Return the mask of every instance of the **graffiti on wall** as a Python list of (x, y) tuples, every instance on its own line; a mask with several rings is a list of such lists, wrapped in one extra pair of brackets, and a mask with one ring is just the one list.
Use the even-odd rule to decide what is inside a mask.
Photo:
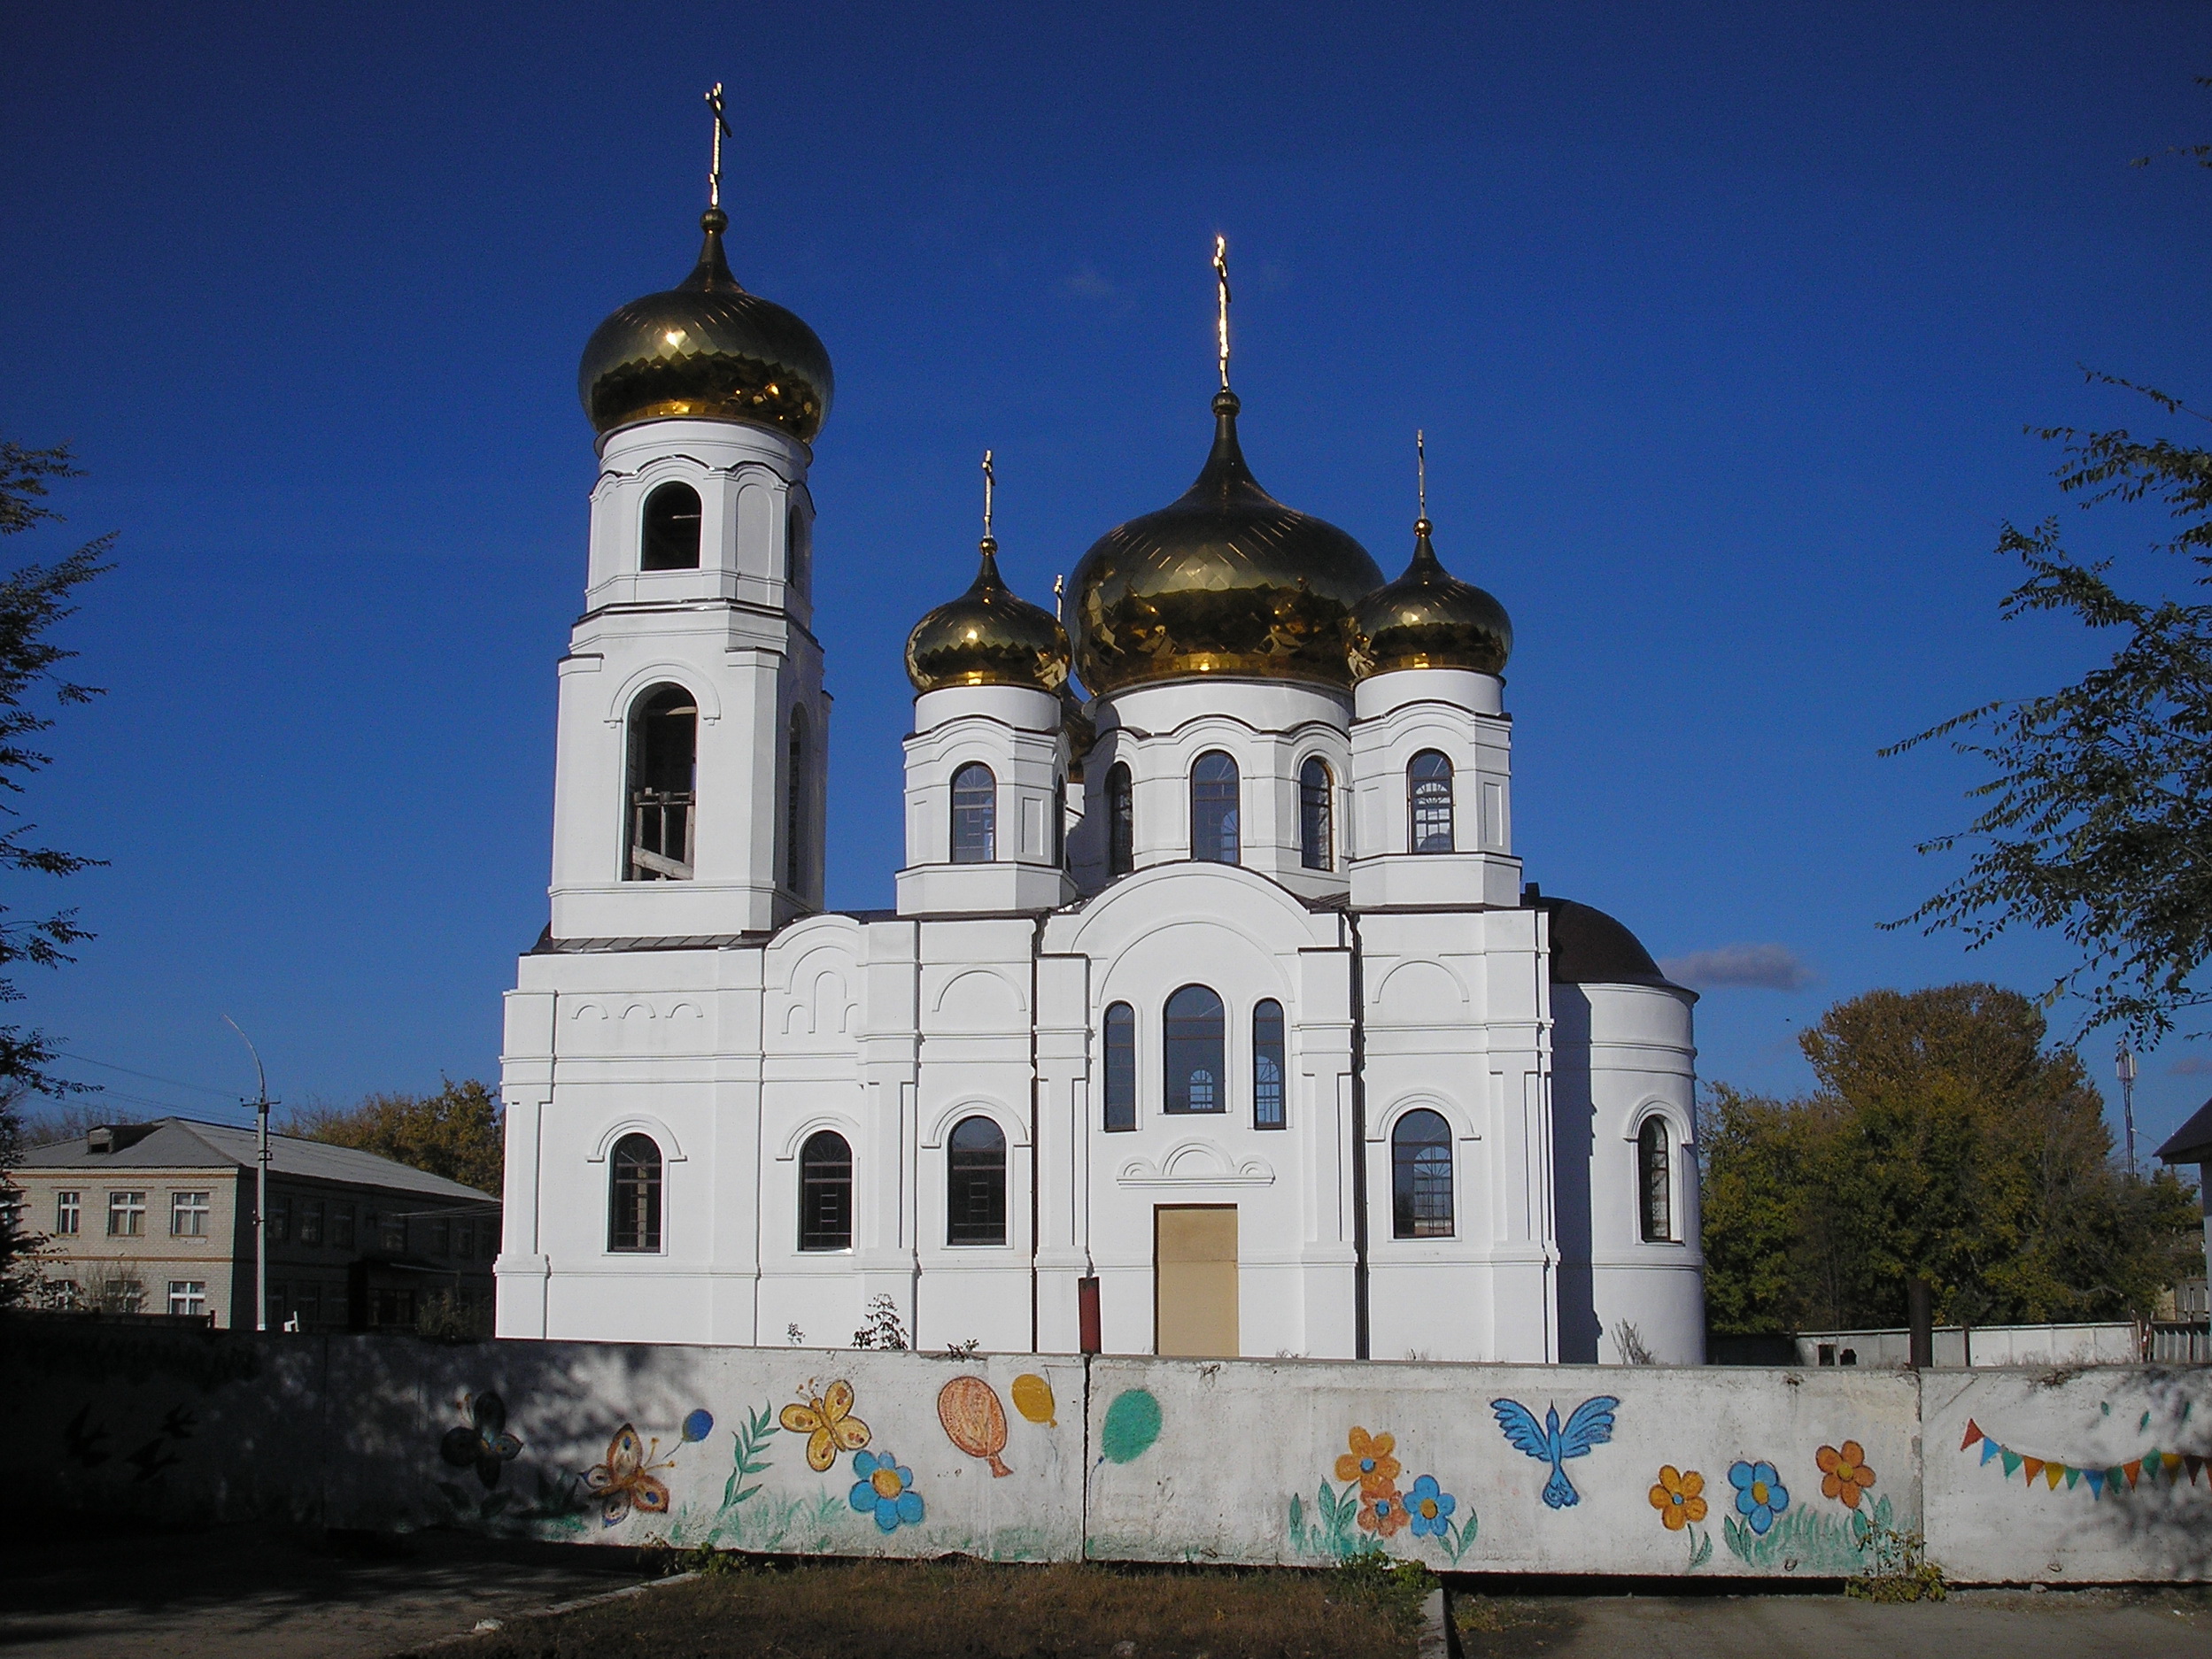
[(2001, 1478), (2008, 1481), (2015, 1472), (2024, 1474), (2024, 1485), (2030, 1489), (2041, 1478), (2047, 1492), (2056, 1492), (2062, 1484), (2069, 1493), (2084, 1486), (2096, 1502), (2108, 1492), (2117, 1496), (2123, 1488), (2132, 1493), (2142, 1480), (2166, 1479), (2169, 1485), (2179, 1485), (2185, 1478), (2193, 1487), (2208, 1461), (2202, 1455), (2154, 1449), (2118, 1465), (2091, 1466), (2026, 1454), (1998, 1442), (1969, 1417), (1960, 1449), (1962, 1453), (1980, 1446), (1980, 1467), (1998, 1463)]
[(1533, 1458), (1551, 1462), (1551, 1470), (1541, 1494), (1546, 1507), (1560, 1509), (1576, 1505), (1581, 1497), (1563, 1468), (1566, 1461), (1587, 1455), (1594, 1447), (1610, 1442), (1619, 1398), (1601, 1395), (1582, 1401), (1562, 1426), (1555, 1405), (1548, 1406), (1544, 1422), (1540, 1425), (1530, 1410), (1518, 1401), (1502, 1398), (1489, 1402), (1507, 1442)]
[(937, 1411), (940, 1424), (954, 1446), (968, 1455), (986, 1462), (994, 1478), (1004, 1478), (1013, 1473), (1000, 1456), (1008, 1443), (1009, 1423), (1003, 1408), (990, 1383), (980, 1376), (963, 1375), (948, 1381), (938, 1394)]
[(1729, 1470), (1730, 1509), (1722, 1524), (1723, 1538), (1731, 1554), (1750, 1567), (1823, 1576), (1845, 1576), (1864, 1570), (1873, 1548), (1893, 1534), (1894, 1513), (1888, 1495), (1868, 1501), (1877, 1478), (1860, 1442), (1846, 1439), (1838, 1446), (1821, 1445), (1814, 1455), (1821, 1501), (1833, 1501), (1841, 1512), (1795, 1499), (1775, 1461), (1761, 1457), (1738, 1459)]
[(1357, 1424), (1350, 1430), (1344, 1452), (1335, 1456), (1333, 1473), (1343, 1487), (1341, 1493), (1325, 1478), (1318, 1485), (1312, 1517), (1307, 1517), (1303, 1494), (1293, 1494), (1288, 1503), (1288, 1541), (1294, 1553), (1344, 1562), (1358, 1555), (1388, 1554), (1389, 1543), (1404, 1532), (1412, 1545), (1429, 1539), (1450, 1564), (1457, 1565), (1478, 1534), (1478, 1518), (1471, 1504), (1462, 1512), (1459, 1501), (1433, 1474), (1420, 1474), (1403, 1491), (1400, 1483), (1405, 1470), (1393, 1433), (1372, 1433)]

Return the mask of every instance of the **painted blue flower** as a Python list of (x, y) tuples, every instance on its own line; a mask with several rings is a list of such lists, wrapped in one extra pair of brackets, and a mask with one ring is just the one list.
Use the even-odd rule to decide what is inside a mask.
[(1435, 1476), (1425, 1475), (1417, 1478), (1403, 1501), (1411, 1516), (1412, 1532), (1416, 1537), (1428, 1536), (1442, 1537), (1448, 1534), (1457, 1500), (1452, 1495), (1442, 1493)]
[(1729, 1479), (1736, 1490), (1736, 1506), (1755, 1534), (1765, 1535), (1775, 1518), (1789, 1508), (1789, 1493), (1780, 1482), (1777, 1470), (1770, 1462), (1737, 1461), (1729, 1471)]
[(686, 1443), (703, 1442), (713, 1431), (714, 1418), (710, 1412), (703, 1408), (698, 1408), (688, 1414), (683, 1423), (681, 1432), (682, 1440)]
[(873, 1514), (877, 1526), (885, 1533), (894, 1532), (901, 1524), (918, 1524), (924, 1517), (924, 1500), (912, 1490), (912, 1470), (898, 1464), (893, 1453), (862, 1451), (855, 1454), (853, 1468), (857, 1479), (849, 1493), (849, 1501), (855, 1511)]

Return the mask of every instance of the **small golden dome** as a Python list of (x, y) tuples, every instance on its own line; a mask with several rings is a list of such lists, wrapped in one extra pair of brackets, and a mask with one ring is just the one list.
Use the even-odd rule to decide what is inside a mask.
[(729, 220), (719, 208), (710, 208), (700, 219), (705, 239), (696, 268), (679, 287), (623, 305), (601, 323), (586, 343), (579, 372), (579, 392), (587, 413), (600, 434), (626, 422), (664, 417), (746, 419), (777, 427), (802, 441), (812, 441), (826, 416), (834, 390), (831, 364), (824, 344), (806, 323), (784, 307), (744, 290), (731, 273), (721, 238)]
[(1500, 601), (1483, 590), (1451, 577), (1432, 548), (1430, 521), (1424, 516), (1416, 524), (1416, 546), (1412, 561), (1403, 575), (1365, 598), (1353, 611), (1347, 630), (1350, 667), (1356, 679), (1403, 668), (1457, 668), (1501, 674), (1513, 645), (1511, 621)]
[(1190, 490), (1169, 506), (1121, 525), (1094, 544), (1073, 574), (1071, 631), (1077, 673), (1096, 695), (1148, 681), (1208, 674), (1349, 683), (1342, 629), (1351, 606), (1382, 582), (1381, 572), (1362, 545), (1342, 529), (1273, 500), (1256, 482), (1241, 451), (1235, 421), (1241, 405), (1226, 388), (1213, 400), (1218, 432), (1204, 467)]
[(908, 675), (918, 693), (951, 686), (1012, 685), (1058, 693), (1067, 681), (1070, 656), (1067, 633), (1053, 614), (1018, 598), (1005, 586), (996, 567), (996, 540), (984, 537), (978, 575), (965, 594), (927, 613), (909, 634), (905, 656)]

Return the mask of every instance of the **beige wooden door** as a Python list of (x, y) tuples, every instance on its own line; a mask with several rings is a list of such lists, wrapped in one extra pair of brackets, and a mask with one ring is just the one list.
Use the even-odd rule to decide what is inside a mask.
[(1156, 1352), (1163, 1356), (1233, 1357), (1240, 1354), (1237, 1260), (1237, 1211), (1235, 1206), (1161, 1206), (1156, 1208)]

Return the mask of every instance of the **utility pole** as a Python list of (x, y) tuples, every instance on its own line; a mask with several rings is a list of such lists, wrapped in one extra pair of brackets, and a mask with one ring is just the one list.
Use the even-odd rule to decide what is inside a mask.
[[(258, 1098), (253, 1103), (257, 1115), (258, 1138), (255, 1212), (255, 1331), (265, 1333), (267, 1328), (267, 1175), (271, 1154), (269, 1146), (269, 1115), (272, 1103), (267, 1091), (266, 1074), (255, 1046), (227, 1013), (222, 1016), (248, 1047), (257, 1069)], [(235, 1300), (232, 1313), (234, 1329), (236, 1323)]]
[(2132, 1093), (2138, 1073), (2137, 1061), (2123, 1038), (2117, 1043), (2115, 1055), (2115, 1072), (2123, 1092), (2125, 1154), (2128, 1171), (2131, 1175), (2136, 1173), (2135, 1134), (2132, 1110)]

